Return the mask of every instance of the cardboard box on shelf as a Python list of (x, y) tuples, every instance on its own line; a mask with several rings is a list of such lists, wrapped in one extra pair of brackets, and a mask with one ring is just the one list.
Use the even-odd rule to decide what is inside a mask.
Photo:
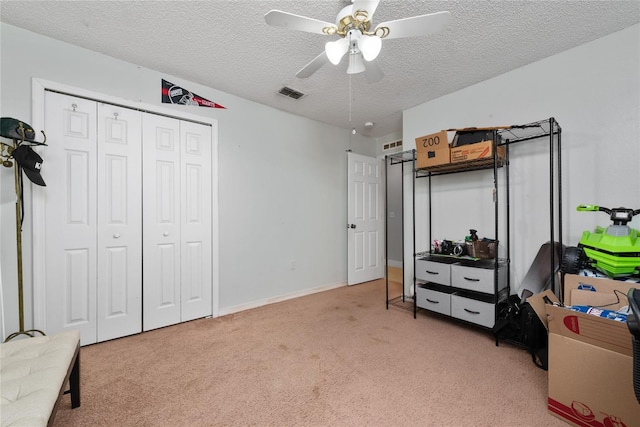
[[(633, 387), (633, 364), (631, 335), (626, 323), (570, 310), (563, 307), (545, 304), (544, 297), (555, 303), (559, 299), (549, 290), (532, 296), (528, 300), (549, 331), (548, 410), (555, 416), (575, 426), (638, 426), (640, 422), (640, 403), (636, 400)], [(633, 283), (574, 275), (565, 275), (564, 297), (566, 305), (607, 305), (607, 309), (617, 310), (628, 303), (625, 296), (630, 288), (640, 286)]]
[(440, 132), (415, 138), (416, 150), (416, 166), (418, 169), (431, 167), (450, 163), (450, 155), (447, 131), (440, 131)]
[[(449, 129), (446, 131), (456, 131), (452, 140), (450, 153), (451, 163), (456, 163), (493, 157), (493, 145), (494, 131), (501, 129), (508, 128), (508, 126), (498, 126), (494, 127), (477, 127), (453, 129)], [(505, 147), (498, 147), (497, 153), (500, 158), (504, 158), (505, 154)]]
[(464, 145), (479, 143), (484, 141), (488, 141), (493, 140), (493, 131), (500, 128), (488, 127), (490, 128), (475, 128), (453, 129), (456, 132), (453, 138), (451, 143), (451, 147), (456, 147)]
[[(476, 143), (464, 145), (451, 148), (450, 153), (451, 163), (457, 163), (471, 160), (475, 160), (493, 157), (493, 141), (484, 141)], [(498, 157), (503, 159), (505, 156), (505, 146), (497, 146), (497, 153)]]

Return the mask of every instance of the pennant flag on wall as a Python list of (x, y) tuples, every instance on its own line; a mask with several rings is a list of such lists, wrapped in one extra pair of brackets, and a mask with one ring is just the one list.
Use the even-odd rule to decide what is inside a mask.
[(173, 84), (163, 79), (162, 80), (162, 103), (167, 103), (181, 105), (188, 105), (204, 107), (225, 109), (227, 108), (204, 98), (187, 90)]

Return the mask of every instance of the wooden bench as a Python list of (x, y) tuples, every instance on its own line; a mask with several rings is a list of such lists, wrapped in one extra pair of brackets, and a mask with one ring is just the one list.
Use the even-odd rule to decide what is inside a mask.
[[(52, 424), (61, 399), (64, 394), (70, 393), (72, 408), (80, 407), (80, 336), (78, 331), (70, 331), (54, 335), (19, 339), (0, 344), (0, 414), (1, 426), (46, 426)], [(70, 391), (65, 391), (68, 382)]]

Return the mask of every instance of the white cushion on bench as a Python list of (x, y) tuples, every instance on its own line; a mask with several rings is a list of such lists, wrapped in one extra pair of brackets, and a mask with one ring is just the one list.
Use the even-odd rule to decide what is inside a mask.
[(0, 404), (1, 426), (46, 426), (60, 393), (61, 388), (68, 372), (80, 338), (79, 331), (70, 331), (54, 335), (20, 339), (0, 344)]

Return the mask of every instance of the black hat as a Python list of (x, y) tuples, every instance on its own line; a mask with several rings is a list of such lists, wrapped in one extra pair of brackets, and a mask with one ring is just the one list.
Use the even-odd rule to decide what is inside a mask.
[(0, 120), (0, 136), (4, 137), (28, 142), (39, 145), (47, 145), (43, 142), (39, 142), (34, 139), (36, 135), (34, 129), (28, 124), (16, 119), (8, 117), (2, 117)]
[(46, 186), (46, 185), (40, 173), (43, 160), (29, 145), (20, 145), (12, 151), (12, 156), (21, 167), (29, 179), (34, 183), (41, 186)]

